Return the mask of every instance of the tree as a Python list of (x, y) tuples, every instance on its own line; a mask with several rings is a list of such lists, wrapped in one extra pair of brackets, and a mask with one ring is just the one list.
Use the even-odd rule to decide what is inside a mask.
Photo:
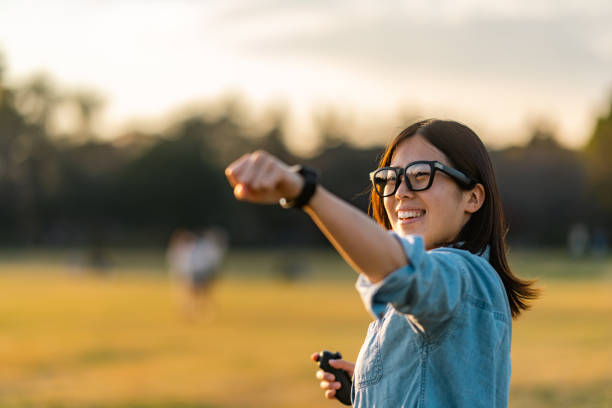
[(596, 200), (603, 214), (603, 218), (608, 225), (612, 224), (612, 125), (612, 98), (611, 96), (609, 109), (606, 115), (599, 116), (592, 136), (585, 148), (585, 155), (588, 172), (590, 192)]
[(592, 217), (593, 209), (586, 190), (586, 173), (581, 155), (575, 151), (564, 148), (558, 144), (551, 132), (536, 128), (529, 143), (525, 146), (508, 148), (490, 153), (493, 162), (505, 212), (510, 227), (509, 240), (519, 245), (564, 245), (568, 229), (573, 223), (580, 222), (588, 223)]

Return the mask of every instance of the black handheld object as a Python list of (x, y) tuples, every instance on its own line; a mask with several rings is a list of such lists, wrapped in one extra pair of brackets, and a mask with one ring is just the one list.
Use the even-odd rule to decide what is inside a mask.
[(318, 365), (323, 371), (331, 373), (335, 376), (335, 381), (341, 382), (341, 389), (336, 390), (335, 397), (342, 403), (346, 405), (351, 405), (351, 391), (352, 383), (351, 379), (346, 371), (332, 367), (329, 363), (329, 359), (341, 359), (342, 357), (339, 352), (333, 353), (324, 349), (318, 354), (317, 359)]

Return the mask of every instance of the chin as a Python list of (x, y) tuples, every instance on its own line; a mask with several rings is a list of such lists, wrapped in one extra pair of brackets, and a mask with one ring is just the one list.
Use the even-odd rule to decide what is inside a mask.
[(424, 237), (425, 234), (423, 232), (416, 228), (414, 228), (399, 226), (400, 227), (395, 230), (395, 232), (402, 236), (413, 235), (419, 235)]

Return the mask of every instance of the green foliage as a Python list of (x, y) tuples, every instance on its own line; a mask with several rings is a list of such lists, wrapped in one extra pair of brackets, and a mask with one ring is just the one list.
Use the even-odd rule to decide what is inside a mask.
[(611, 97), (608, 113), (598, 118), (593, 135), (585, 149), (586, 160), (589, 172), (589, 185), (593, 195), (607, 216), (608, 222), (612, 222), (612, 166), (611, 162), (612, 152), (612, 99)]
[[(317, 156), (307, 159), (296, 156), (286, 148), (282, 117), (277, 117), (267, 129), (254, 130), (248, 127), (232, 105), (215, 117), (203, 111), (176, 122), (161, 134), (123, 134), (111, 142), (98, 140), (92, 132), (90, 123), (102, 104), (102, 98), (91, 92), (62, 92), (45, 76), (37, 76), (22, 86), (11, 88), (2, 81), (2, 64), (0, 60), (0, 226), (0, 244), (91, 245), (122, 244), (164, 245), (175, 228), (199, 229), (214, 225), (227, 228), (233, 244), (291, 246), (326, 242), (305, 215), (292, 211), (282, 211), (274, 206), (258, 206), (237, 202), (224, 176), (224, 168), (241, 155), (255, 149), (265, 149), (290, 164), (305, 163), (320, 169), (325, 187), (367, 212), (369, 196), (368, 173), (376, 166), (382, 147), (361, 149), (347, 144), (341, 125), (330, 119), (321, 123), (319, 139), (326, 143)], [(521, 245), (564, 245), (568, 227), (577, 222), (600, 227), (612, 224), (612, 114), (599, 118), (593, 137), (583, 153), (563, 148), (556, 143), (553, 135), (536, 129), (529, 145), (491, 152), (511, 229), (509, 238)], [(78, 109), (77, 122), (68, 133), (53, 132), (53, 119), (67, 103)]]
[(512, 147), (491, 153), (506, 215), (510, 228), (510, 237), (519, 245), (538, 245), (563, 244), (569, 226), (578, 222), (587, 224), (596, 222), (593, 206), (587, 190), (587, 175), (583, 158), (579, 152), (564, 148), (558, 144), (550, 133), (536, 129), (529, 143), (523, 147)]

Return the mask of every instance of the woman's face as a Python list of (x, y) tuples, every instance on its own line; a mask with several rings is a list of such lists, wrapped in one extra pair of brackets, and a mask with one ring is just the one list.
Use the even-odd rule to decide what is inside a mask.
[[(472, 191), (461, 190), (454, 180), (443, 172), (436, 171), (433, 183), (428, 190), (414, 192), (409, 190), (403, 179), (400, 186), (394, 195), (384, 198), (384, 206), (393, 230), (400, 235), (416, 234), (424, 237), (426, 249), (431, 249), (444, 245), (453, 241), (470, 218), (471, 213), (475, 212), (480, 206), (474, 210), (474, 197)], [(397, 146), (389, 166), (405, 168), (409, 163), (420, 160), (437, 161), (452, 167), (451, 163), (444, 154), (420, 135), (417, 134), (403, 141)]]

